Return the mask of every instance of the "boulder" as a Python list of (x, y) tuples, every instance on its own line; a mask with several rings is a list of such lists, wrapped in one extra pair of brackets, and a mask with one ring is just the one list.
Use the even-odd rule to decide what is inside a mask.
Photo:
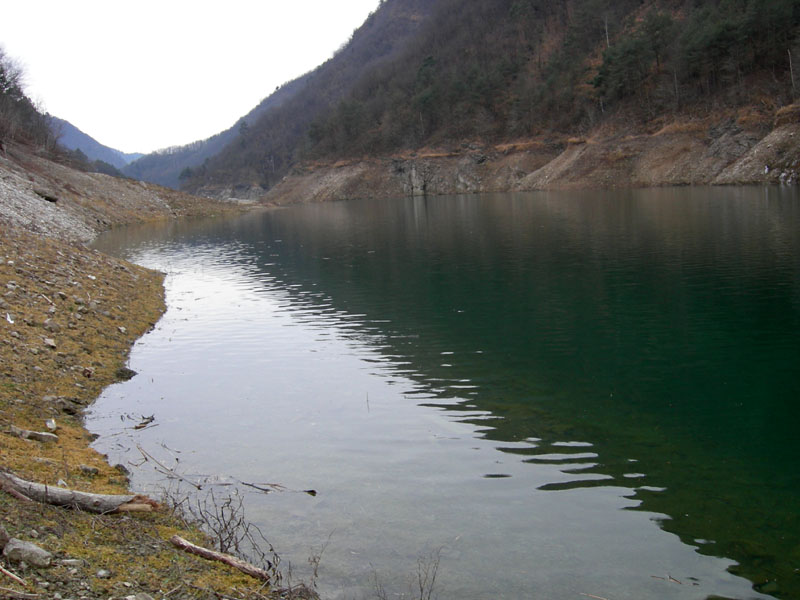
[(52, 554), (32, 543), (23, 541), (16, 538), (10, 538), (3, 549), (3, 556), (8, 560), (12, 562), (24, 562), (30, 566), (42, 568), (51, 566)]

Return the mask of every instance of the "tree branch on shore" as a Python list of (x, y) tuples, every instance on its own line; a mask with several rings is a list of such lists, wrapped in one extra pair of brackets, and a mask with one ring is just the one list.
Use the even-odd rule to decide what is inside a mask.
[(37, 594), (22, 592), (6, 588), (0, 587), (0, 597), (13, 599), (16, 600), (35, 600), (41, 597)]
[(220, 562), (233, 567), (250, 576), (269, 583), (271, 577), (268, 572), (251, 564), (231, 555), (211, 550), (194, 544), (177, 535), (173, 535), (170, 539), (171, 543), (178, 548), (206, 559)]
[(24, 580), (5, 568), (0, 564), (0, 573), (6, 576), (11, 579), (15, 582), (27, 588), (27, 584)]
[(9, 473), (0, 472), (0, 488), (18, 498), (23, 497), (30, 500), (53, 505), (78, 509), (88, 512), (101, 514), (123, 512), (150, 512), (158, 509), (160, 504), (145, 496), (130, 494), (117, 495), (113, 494), (97, 494), (56, 487), (24, 480)]

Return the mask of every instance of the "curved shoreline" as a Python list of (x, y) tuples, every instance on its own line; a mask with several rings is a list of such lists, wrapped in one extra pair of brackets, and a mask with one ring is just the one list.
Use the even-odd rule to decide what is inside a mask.
[[(82, 413), (108, 385), (120, 380), (132, 344), (155, 324), (165, 310), (162, 274), (106, 255), (82, 245), (99, 232), (120, 224), (243, 211), (242, 207), (225, 205), (147, 184), (74, 171), (31, 154), (16, 146), (0, 159), (0, 435), (2, 467), (25, 479), (95, 493), (127, 493), (128, 479), (124, 469), (112, 466), (90, 446), (93, 437), (83, 427)], [(36, 544), (54, 555), (52, 567), (35, 569), (8, 560), (3, 563), (27, 583), (26, 587), (0, 576), (0, 587), (40, 597), (158, 597), (171, 591), (179, 597), (214, 598), (224, 594), (245, 598), (265, 597), (264, 585), (222, 565), (212, 564), (179, 552), (168, 541), (175, 534), (207, 544), (201, 531), (167, 510), (142, 516), (95, 515), (24, 501), (0, 492), (0, 524), (11, 537)], [(11, 426), (33, 431), (50, 431), (47, 422), (55, 426), (56, 441), (35, 441), (13, 436)], [(57, 201), (44, 199), (42, 188)]]

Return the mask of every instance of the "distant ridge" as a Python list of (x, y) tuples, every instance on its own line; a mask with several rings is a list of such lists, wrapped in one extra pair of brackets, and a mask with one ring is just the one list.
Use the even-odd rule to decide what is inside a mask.
[[(364, 70), (375, 68), (397, 57), (412, 39), (439, 0), (384, 0), (334, 56), (313, 70), (281, 86), (229, 129), (205, 140), (148, 154), (121, 170), (127, 176), (175, 188), (179, 187), (196, 192), (207, 171), (226, 171), (230, 161), (230, 168), (225, 177), (215, 177), (214, 181), (235, 186), (237, 195), (260, 194), (281, 179), (301, 151), (311, 122), (337, 104), (350, 92)], [(246, 157), (242, 166), (241, 156)]]
[(102, 144), (67, 121), (51, 115), (49, 119), (49, 125), (51, 130), (56, 137), (60, 145), (69, 150), (80, 150), (91, 161), (102, 161), (120, 169), (144, 154), (138, 153), (125, 153)]
[(293, 97), (295, 93), (306, 85), (309, 75), (304, 75), (284, 85), (262, 101), (246, 115), (237, 120), (230, 128), (211, 137), (185, 145), (166, 148), (139, 157), (120, 170), (125, 176), (177, 189), (181, 182), (181, 175), (188, 178), (197, 167), (202, 167), (206, 161), (217, 154), (228, 144), (236, 139), (265, 112), (279, 107)]

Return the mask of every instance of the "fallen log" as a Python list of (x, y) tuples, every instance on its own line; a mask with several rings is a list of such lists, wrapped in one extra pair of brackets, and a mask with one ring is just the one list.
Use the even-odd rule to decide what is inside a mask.
[(250, 576), (266, 582), (270, 581), (271, 575), (266, 571), (231, 555), (211, 550), (194, 544), (177, 535), (173, 535), (170, 539), (171, 543), (178, 548), (206, 559), (221, 562), (229, 566), (233, 567)]
[(34, 440), (42, 442), (57, 442), (59, 439), (57, 435), (49, 432), (39, 432), (23, 429), (10, 424), (8, 429), (8, 433), (20, 438)]
[(97, 494), (50, 486), (24, 480), (9, 473), (0, 472), (0, 488), (16, 496), (18, 494), (35, 501), (48, 504), (67, 507), (94, 513), (137, 512), (150, 512), (159, 508), (158, 502), (143, 496), (131, 494), (116, 495), (108, 494)]

